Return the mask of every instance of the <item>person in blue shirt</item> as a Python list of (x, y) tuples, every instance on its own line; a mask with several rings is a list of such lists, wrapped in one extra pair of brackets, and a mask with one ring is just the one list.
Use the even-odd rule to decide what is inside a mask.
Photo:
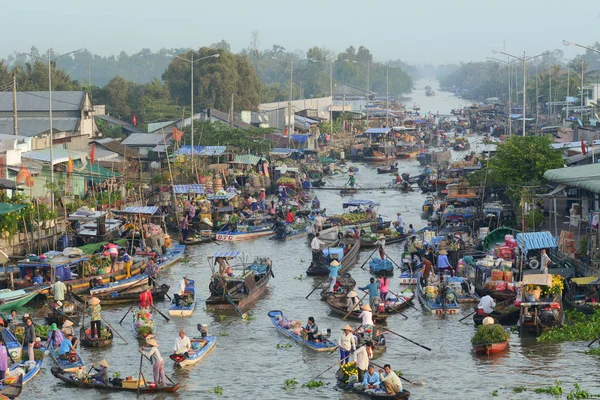
[(361, 388), (366, 391), (369, 390), (378, 390), (380, 386), (379, 374), (375, 372), (375, 369), (373, 365), (369, 365), (367, 373), (365, 372), (363, 381), (354, 385), (355, 388)]
[(43, 283), (43, 278), (38, 270), (35, 271), (35, 275), (33, 278), (33, 284), (36, 285), (42, 285)]
[(311, 188), (312, 187), (308, 177), (306, 177), (304, 181), (302, 183), (302, 188), (307, 191), (309, 191)]
[(330, 285), (329, 288), (329, 292), (332, 293), (334, 292), (334, 287), (337, 280), (338, 272), (340, 264), (337, 260), (333, 260), (330, 264), (329, 281)]
[(378, 279), (377, 282), (374, 278), (370, 278), (370, 283), (363, 287), (359, 287), (359, 289), (364, 291), (368, 291), (369, 295), (369, 301), (371, 308), (376, 309), (380, 299), (379, 287), (380, 283)]
[(451, 276), (453, 276), (453, 270), (452, 266), (449, 261), (447, 255), (447, 251), (442, 249), (439, 253), (437, 261), (437, 266), (438, 270), (449, 269), (450, 271)]
[(74, 352), (75, 352), (75, 349), (72, 342), (73, 335), (69, 334), (68, 334), (66, 340), (63, 340), (59, 348), (59, 357), (62, 359), (68, 359), (68, 357), (69, 353)]

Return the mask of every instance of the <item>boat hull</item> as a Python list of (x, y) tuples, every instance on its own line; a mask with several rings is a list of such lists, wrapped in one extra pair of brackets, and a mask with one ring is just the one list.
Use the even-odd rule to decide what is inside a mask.
[(194, 311), (196, 306), (196, 302), (194, 300), (194, 303), (190, 306), (182, 306), (178, 307), (172, 305), (169, 310), (169, 315), (172, 316), (184, 317), (188, 317), (192, 315)]
[[(356, 240), (352, 242), (352, 246), (347, 254), (345, 254), (340, 264), (340, 267), (338, 271), (338, 275), (341, 275), (348, 271), (351, 266), (358, 260), (360, 249), (360, 240)], [(323, 260), (320, 265), (315, 265), (311, 264), (306, 272), (307, 276), (324, 276), (329, 274), (329, 266), (324, 264)]]
[(493, 343), (473, 344), (473, 350), (478, 354), (482, 354), (489, 355), (503, 352), (507, 350), (509, 345), (509, 340), (499, 343)]
[[(206, 355), (213, 351), (216, 346), (216, 336), (206, 336), (205, 339), (207, 344), (197, 351), (180, 361), (180, 357), (177, 357), (177, 355), (171, 355), (170, 358), (174, 361), (176, 366), (181, 367), (185, 367), (196, 364), (202, 360)], [(191, 342), (200, 342), (200, 339), (192, 339)]]
[(230, 242), (245, 241), (252, 240), (260, 237), (272, 235), (274, 233), (273, 230), (267, 230), (265, 231), (246, 233), (233, 232), (217, 233), (214, 240), (218, 241)]
[(273, 325), (278, 332), (284, 336), (305, 347), (311, 350), (319, 352), (332, 351), (336, 349), (337, 345), (331, 341), (325, 342), (318, 342), (307, 341), (302, 338), (302, 336), (294, 334), (294, 333), (278, 324), (278, 317), (285, 318), (282, 312), (278, 310), (272, 310), (267, 313)]
[(60, 359), (57, 353), (57, 350), (49, 349), (49, 353), (52, 358), (59, 367), (62, 370), (66, 372), (76, 372), (80, 368), (86, 366), (82, 359), (78, 352), (77, 355), (77, 362), (73, 363), (66, 360)]

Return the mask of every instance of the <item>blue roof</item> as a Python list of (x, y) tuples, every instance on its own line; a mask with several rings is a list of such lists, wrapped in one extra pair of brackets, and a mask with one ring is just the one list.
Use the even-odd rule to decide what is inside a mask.
[(147, 214), (151, 215), (155, 214), (158, 210), (157, 206), (131, 206), (121, 210), (116, 210), (113, 212), (117, 213), (138, 214)]
[(204, 193), (204, 189), (202, 184), (188, 184), (184, 185), (174, 185), (173, 188), (175, 193), (178, 194), (186, 194), (190, 193), (197, 194), (202, 194)]
[(226, 194), (221, 194), (211, 193), (206, 195), (207, 200), (229, 200), (236, 196), (238, 194), (234, 193), (227, 192)]
[(287, 154), (291, 154), (295, 152), (299, 152), (299, 150), (291, 148), (273, 148), (270, 152), (270, 153)]
[(216, 252), (211, 255), (210, 258), (224, 257), (228, 257), (233, 258), (243, 253), (240, 251), (223, 251), (221, 252)]
[(292, 140), (297, 143), (302, 143), (307, 142), (308, 139), (308, 135), (302, 134), (295, 134), (293, 135), (292, 136)]
[(369, 134), (373, 135), (380, 134), (387, 134), (392, 130), (389, 128), (369, 128), (363, 133), (365, 134)]
[(543, 249), (550, 248), (554, 248), (558, 246), (557, 240), (553, 237), (551, 233), (547, 231), (543, 232), (531, 232), (523, 234), (524, 233), (517, 233), (515, 239), (517, 244), (521, 249), (526, 256), (529, 250)]
[[(217, 156), (222, 155), (225, 153), (227, 146), (194, 146), (194, 155), (207, 156)], [(181, 155), (192, 155), (192, 148), (188, 145), (184, 145), (175, 153)]]
[(350, 206), (359, 206), (363, 205), (372, 206), (378, 206), (381, 204), (370, 200), (360, 200), (356, 199), (354, 200), (350, 200), (342, 204), (343, 207), (346, 208)]

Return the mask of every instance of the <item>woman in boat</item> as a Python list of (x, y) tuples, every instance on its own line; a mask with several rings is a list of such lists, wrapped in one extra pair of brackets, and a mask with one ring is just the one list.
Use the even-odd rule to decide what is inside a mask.
[(441, 276), (442, 272), (441, 270), (449, 269), (451, 277), (452, 276), (454, 276), (454, 272), (452, 266), (449, 261), (448, 258), (447, 254), (448, 254), (446, 250), (442, 250), (438, 252), (437, 266), (438, 270)]
[(384, 260), (385, 258), (385, 236), (380, 234), (376, 243), (379, 253), (381, 259)]
[(353, 333), (352, 334), (353, 329), (349, 326), (351, 325), (347, 325), (342, 328), (342, 334), (339, 340), (340, 357), (341, 363), (347, 363), (349, 360), (350, 354), (356, 350), (356, 342)]
[(35, 328), (32, 319), (29, 317), (25, 319), (26, 325), (24, 335), (24, 344), (27, 344), (29, 360), (33, 361), (35, 360), (34, 353), (34, 346), (36, 337)]
[(146, 342), (147, 346), (142, 347), (139, 351), (140, 352), (150, 359), (153, 366), (153, 378), (157, 385), (164, 387), (166, 387), (166, 380), (164, 368), (164, 361), (162, 357), (158, 348), (158, 344), (153, 335), (147, 335)]
[(584, 304), (589, 302), (594, 303), (600, 302), (600, 298), (598, 289), (596, 285), (592, 285), (590, 292), (584, 297)]
[(141, 293), (139, 299), (140, 305), (140, 309), (145, 313), (149, 312), (150, 307), (154, 307), (153, 299), (152, 295), (151, 288), (150, 286), (147, 286), (145, 290)]
[(100, 337), (101, 333), (101, 310), (100, 301), (97, 297), (92, 297), (88, 302), (89, 306), (87, 307), (86, 311), (91, 317), (91, 337), (96, 338)]
[(99, 368), (95, 367), (97, 366), (92, 366), (92, 368), (98, 373), (91, 375), (94, 384), (108, 385), (109, 383), (109, 378), (108, 371), (109, 365), (106, 360), (103, 360), (99, 362)]
[[(125, 251), (124, 250), (122, 257), (123, 263), (124, 261), (125, 272), (126, 276), (125, 277), (126, 279), (131, 277), (131, 267), (133, 263), (133, 260), (131, 256)], [(170, 246), (166, 246), (166, 238), (165, 240), (165, 247), (169, 247)]]
[(348, 182), (345, 184), (348, 186), (353, 190), (356, 183), (356, 182), (355, 178), (353, 174), (350, 174)]
[(189, 233), (189, 227), (188, 214), (184, 215), (181, 225), (181, 230), (182, 240), (185, 242), (187, 240)]
[(346, 309), (348, 311), (352, 311), (359, 310), (360, 304), (357, 293), (354, 291), (352, 291), (347, 294)]
[(148, 276), (148, 286), (152, 286), (154, 289), (156, 286), (156, 280), (158, 276), (158, 266), (156, 263), (154, 258), (152, 256), (147, 262), (145, 267), (145, 271)]
[(55, 348), (60, 347), (64, 339), (64, 337), (62, 333), (58, 328), (56, 323), (52, 323), (50, 327), (50, 333), (48, 337), (48, 339), (46, 343), (46, 347), (51, 349)]
[(387, 273), (382, 272), (379, 279), (379, 286), (380, 296), (383, 303), (385, 303), (389, 289), (389, 285), (390, 281), (386, 274)]
[(364, 329), (364, 336), (366, 340), (370, 337), (367, 337), (373, 334), (374, 324), (372, 314), (372, 308), (368, 304), (364, 304), (366, 305), (361, 306), (361, 312), (359, 316), (362, 322), (362, 326)]

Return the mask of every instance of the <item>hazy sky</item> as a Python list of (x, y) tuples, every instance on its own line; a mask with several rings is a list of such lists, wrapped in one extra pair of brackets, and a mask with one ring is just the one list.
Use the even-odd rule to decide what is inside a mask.
[(83, 47), (102, 55), (118, 54), (122, 50), (132, 53), (144, 48), (202, 47), (225, 38), (236, 52), (249, 45), (252, 31), (258, 30), (261, 50), (277, 44), (289, 50), (305, 50), (314, 45), (322, 46), (339, 52), (351, 45), (369, 47), (377, 61), (399, 58), (411, 64), (430, 63), (438, 64), (486, 59), (493, 48), (519, 55), (525, 50), (529, 56), (560, 47), (569, 58), (580, 52), (576, 49), (564, 47), (561, 42), (564, 38), (587, 46), (600, 40), (600, 0), (409, 0), (347, 0), (343, 1), (323, 0), (238, 0), (234, 1), (178, 0), (107, 0), (83, 2), (79, 0), (26, 0), (6, 2), (0, 29), (0, 57), (5, 57), (16, 50), (24, 51), (35, 45), (41, 52), (51, 47), (58, 52), (66, 52)]

